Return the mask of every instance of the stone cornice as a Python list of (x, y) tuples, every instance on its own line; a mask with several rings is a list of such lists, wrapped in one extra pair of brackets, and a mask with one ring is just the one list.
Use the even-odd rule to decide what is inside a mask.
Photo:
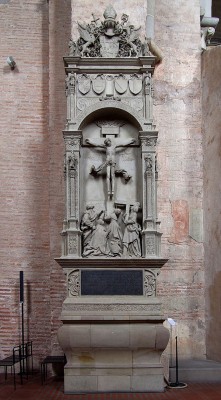
[(165, 263), (169, 260), (167, 259), (157, 257), (148, 259), (142, 258), (138, 259), (134, 258), (129, 259), (123, 258), (112, 258), (114, 259), (106, 258), (82, 258), (64, 257), (59, 258), (55, 258), (55, 260), (58, 264), (64, 268), (87, 268), (85, 269), (92, 268), (113, 268), (117, 269), (124, 268), (130, 269), (149, 268), (162, 268)]
[(93, 73), (97, 74), (102, 73), (142, 73), (149, 72), (153, 73), (156, 60), (156, 57), (152, 56), (132, 57), (120, 58), (122, 57), (111, 58), (93, 57), (84, 57), (86, 58), (78, 57), (68, 56), (63, 58), (66, 73), (74, 72), (72, 73)]

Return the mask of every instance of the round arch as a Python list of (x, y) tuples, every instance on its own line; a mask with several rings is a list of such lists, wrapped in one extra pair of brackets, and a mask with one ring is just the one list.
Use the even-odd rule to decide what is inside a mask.
[(127, 120), (137, 127), (138, 130), (140, 131), (144, 129), (144, 118), (140, 115), (139, 115), (137, 111), (130, 106), (126, 104), (113, 100), (105, 100), (101, 102), (93, 104), (88, 107), (83, 111), (79, 114), (76, 120), (77, 128), (79, 130), (83, 130), (84, 126), (91, 122), (97, 118), (108, 118), (112, 117), (116, 118), (125, 119)]

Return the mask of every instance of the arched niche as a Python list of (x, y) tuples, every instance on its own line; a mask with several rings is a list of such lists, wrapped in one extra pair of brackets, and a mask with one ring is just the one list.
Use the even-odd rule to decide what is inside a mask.
[[(139, 137), (139, 133), (141, 126), (137, 119), (126, 111), (103, 106), (100, 110), (95, 110), (86, 116), (80, 125), (82, 133), (82, 141), (80, 161), (80, 215), (84, 211), (87, 203), (93, 203), (97, 210), (106, 210), (111, 207), (120, 207), (125, 209), (127, 203), (132, 204), (139, 201), (142, 204), (142, 180), (139, 175), (141, 172), (141, 157)], [(117, 146), (130, 140), (134, 140), (133, 144), (128, 145), (116, 148), (115, 155), (116, 171), (125, 171), (130, 177), (127, 181), (124, 175), (116, 173), (114, 181), (114, 193), (111, 199), (108, 199), (107, 174), (105, 166), (98, 174), (92, 174), (91, 170), (93, 166), (97, 169), (100, 166), (105, 163), (107, 155), (105, 149), (94, 146), (88, 145), (87, 138), (99, 146), (99, 143), (103, 144), (106, 138), (111, 138), (112, 144)]]
[(82, 130), (84, 126), (97, 118), (115, 118), (124, 119), (136, 126), (139, 131), (143, 130), (145, 126), (144, 120), (142, 116), (134, 109), (130, 105), (115, 101), (111, 100), (107, 100), (99, 103), (95, 102), (95, 104), (91, 105), (81, 112), (76, 119), (76, 123), (77, 129)]

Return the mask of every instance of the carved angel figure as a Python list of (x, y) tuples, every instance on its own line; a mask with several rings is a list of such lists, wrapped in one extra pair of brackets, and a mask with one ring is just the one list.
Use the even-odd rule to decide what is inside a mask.
[(135, 54), (136, 57), (138, 55), (138, 51), (136, 43), (135, 43), (139, 38), (141, 27), (135, 28), (133, 24), (132, 26), (129, 22), (129, 18), (128, 15), (124, 14), (123, 14), (121, 18), (122, 22), (122, 25), (124, 33), (124, 39), (126, 42), (130, 47), (130, 57), (132, 54), (132, 50)]
[(138, 51), (137, 46), (134, 42), (138, 39), (139, 39), (139, 36), (141, 27), (137, 28), (133, 27), (135, 26), (130, 26), (130, 33), (129, 37), (126, 37), (126, 41), (128, 45), (129, 45), (131, 49), (130, 50), (130, 57), (132, 54), (132, 50), (135, 54), (136, 57), (138, 55)]
[(86, 25), (80, 24), (78, 21), (78, 29), (80, 36), (86, 43), (85, 42), (82, 46), (81, 56), (87, 55), (89, 52), (88, 47), (93, 44), (94, 44), (96, 38), (95, 37), (95, 36), (90, 30), (88, 25)]

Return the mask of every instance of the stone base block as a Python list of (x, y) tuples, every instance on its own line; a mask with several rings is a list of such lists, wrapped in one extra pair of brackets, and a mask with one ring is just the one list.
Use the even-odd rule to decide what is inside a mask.
[(162, 372), (158, 374), (140, 375), (136, 376), (130, 375), (100, 375), (96, 376), (84, 375), (70, 375), (65, 374), (64, 382), (65, 394), (79, 393), (108, 392), (163, 392), (165, 387)]
[(64, 393), (112, 392), (160, 392), (164, 391), (164, 379), (163, 368), (160, 362), (161, 355), (167, 344), (169, 337), (169, 331), (163, 327), (162, 322), (144, 321), (115, 321), (66, 321), (59, 331), (59, 340), (67, 358), (67, 363), (64, 370)]

